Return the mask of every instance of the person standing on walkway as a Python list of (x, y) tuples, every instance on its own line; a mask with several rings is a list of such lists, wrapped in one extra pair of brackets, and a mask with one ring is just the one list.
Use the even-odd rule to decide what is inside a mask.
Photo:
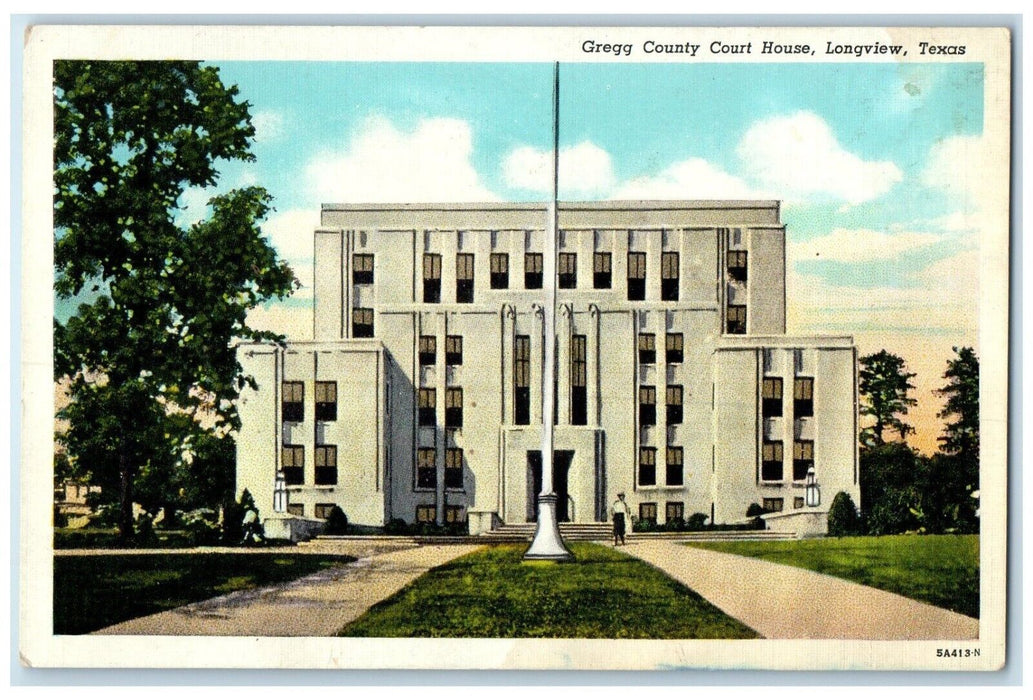
[(625, 500), (625, 492), (620, 492), (617, 499), (612, 505), (610, 510), (613, 520), (613, 527), (614, 545), (618, 546), (618, 538), (621, 545), (625, 544), (626, 525), (631, 519), (631, 514), (630, 509)]

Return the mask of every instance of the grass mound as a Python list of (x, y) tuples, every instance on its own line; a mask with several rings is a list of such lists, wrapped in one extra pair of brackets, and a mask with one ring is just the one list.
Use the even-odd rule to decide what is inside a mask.
[(736, 639), (757, 637), (753, 631), (731, 618), (693, 592), (645, 563), (605, 547), (586, 543), (573, 543), (574, 563), (522, 562), (526, 545), (498, 546), (478, 551), (433, 570), (373, 608), (342, 631), (339, 636), (360, 637), (583, 638)]

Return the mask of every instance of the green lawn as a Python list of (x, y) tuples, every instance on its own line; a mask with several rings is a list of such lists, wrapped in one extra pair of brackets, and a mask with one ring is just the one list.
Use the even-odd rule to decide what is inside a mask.
[(752, 630), (727, 616), (692, 591), (644, 563), (609, 548), (587, 543), (572, 543), (576, 561), (569, 563), (521, 562), (526, 545), (497, 546), (478, 551), (433, 570), (373, 608), (338, 634), (351, 637), (438, 637), (515, 638), (538, 637), (690, 639), (702, 638), (735, 639), (757, 637)]
[(979, 617), (979, 535), (901, 535), (877, 537), (851, 537), (788, 541), (691, 543), (696, 547), (742, 555), (805, 568), (896, 593), (973, 617)]
[(114, 554), (110, 555), (58, 556), (54, 558), (54, 634), (84, 634), (126, 620), (170, 609), (237, 590), (254, 588), (273, 583), (291, 580), (324, 568), (341, 565), (355, 558), (343, 556), (260, 554), (243, 552), (239, 554), (202, 554), (134, 555)]

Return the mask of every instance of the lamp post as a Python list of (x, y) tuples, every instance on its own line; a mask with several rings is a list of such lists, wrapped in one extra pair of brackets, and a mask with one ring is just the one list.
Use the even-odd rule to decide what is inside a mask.
[(574, 557), (566, 547), (559, 532), (556, 510), (558, 498), (554, 491), (553, 476), (554, 455), (553, 418), (555, 397), (556, 305), (556, 267), (558, 212), (558, 178), (559, 64), (556, 62), (554, 72), (554, 109), (553, 132), (554, 139), (553, 164), (553, 198), (548, 210), (548, 218), (544, 250), (543, 278), (547, 281), (546, 290), (547, 302), (544, 309), (544, 332), (545, 350), (543, 378), (542, 487), (539, 497), (537, 526), (531, 545), (524, 555), (524, 559), (566, 561)]
[(288, 498), (288, 494), (286, 488), (284, 471), (281, 469), (276, 472), (274, 485), (273, 500), (273, 510), (277, 513), (282, 513), (286, 511)]
[(817, 482), (814, 468), (810, 467), (807, 472), (805, 492), (805, 502), (807, 507), (814, 508), (820, 505), (820, 488)]

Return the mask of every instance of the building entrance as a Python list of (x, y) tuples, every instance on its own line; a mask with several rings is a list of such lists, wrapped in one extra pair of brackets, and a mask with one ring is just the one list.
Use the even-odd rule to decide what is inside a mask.
[[(566, 451), (558, 450), (554, 452), (553, 465), (553, 490), (557, 496), (556, 513), (558, 522), (566, 522), (572, 519), (572, 505), (568, 491), (568, 475), (575, 451)], [(533, 505), (529, 508), (528, 519), (529, 523), (537, 521), (538, 513), (538, 498), (542, 489), (542, 455), (540, 450), (527, 451), (528, 469), (529, 474), (528, 485), (530, 489), (528, 503)]]

